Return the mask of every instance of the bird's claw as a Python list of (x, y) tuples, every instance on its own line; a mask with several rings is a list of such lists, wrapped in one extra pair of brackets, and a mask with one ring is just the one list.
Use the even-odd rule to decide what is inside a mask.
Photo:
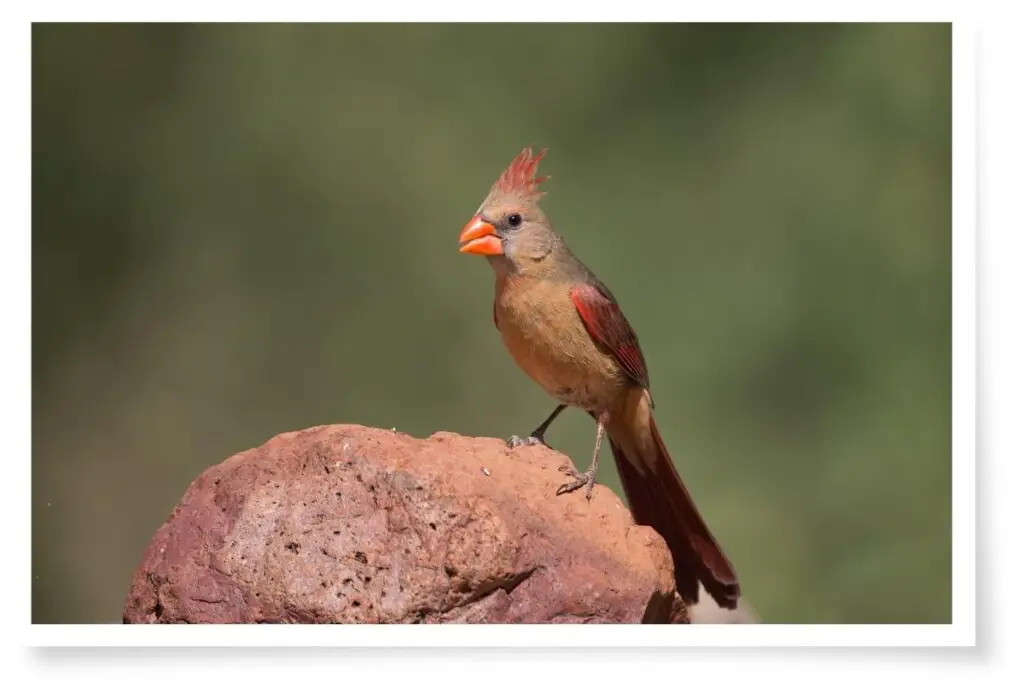
[(563, 472), (570, 476), (574, 477), (574, 481), (561, 485), (556, 492), (556, 496), (572, 492), (585, 487), (585, 496), (588, 502), (591, 500), (593, 489), (596, 483), (596, 473), (593, 468), (589, 468), (581, 474), (572, 464), (559, 467), (559, 471)]
[(526, 446), (543, 445), (547, 444), (540, 438), (532, 434), (525, 438), (514, 436), (509, 437), (506, 441), (506, 445), (510, 448), (517, 448)]

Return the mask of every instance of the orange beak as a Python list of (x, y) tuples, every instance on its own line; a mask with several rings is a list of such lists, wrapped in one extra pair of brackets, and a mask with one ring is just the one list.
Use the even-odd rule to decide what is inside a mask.
[(502, 244), (493, 225), (479, 216), (475, 217), (464, 227), (459, 236), (460, 247), (459, 252), (464, 253), (486, 255), (499, 255), (503, 253)]

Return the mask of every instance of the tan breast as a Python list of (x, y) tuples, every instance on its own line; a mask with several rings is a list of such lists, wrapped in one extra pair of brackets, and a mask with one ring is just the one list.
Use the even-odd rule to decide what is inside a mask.
[(610, 406), (625, 388), (623, 373), (614, 359), (597, 346), (586, 330), (570, 297), (570, 284), (518, 277), (498, 279), (495, 294), (495, 314), (503, 342), (521, 369), (558, 401), (578, 406), (586, 410), (602, 410)]

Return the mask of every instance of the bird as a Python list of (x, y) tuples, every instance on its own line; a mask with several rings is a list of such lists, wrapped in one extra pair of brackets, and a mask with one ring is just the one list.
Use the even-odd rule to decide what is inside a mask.
[(636, 334), (609, 288), (573, 253), (540, 207), (541, 185), (549, 177), (537, 175), (538, 165), (548, 150), (525, 147), (507, 166), (458, 236), (460, 253), (485, 256), (494, 272), (493, 320), (504, 345), (520, 369), (557, 402), (553, 412), (526, 438), (513, 436), (506, 440), (510, 448), (544, 444), (547, 429), (568, 406), (586, 411), (596, 422), (596, 438), (590, 465), (582, 474), (572, 464), (561, 469), (572, 479), (556, 489), (555, 496), (583, 489), (588, 503), (591, 499), (597, 475), (598, 452), (607, 437), (635, 524), (650, 526), (665, 540), (673, 560), (676, 588), (683, 600), (692, 605), (698, 601), (700, 583), (719, 606), (734, 610), (741, 594), (735, 570), (706, 524), (682, 480), (655, 423), (649, 371)]

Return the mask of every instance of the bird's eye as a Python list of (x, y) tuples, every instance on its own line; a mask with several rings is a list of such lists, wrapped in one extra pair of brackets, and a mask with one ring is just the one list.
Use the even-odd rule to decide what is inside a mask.
[(517, 213), (513, 213), (507, 217), (508, 224), (512, 227), (518, 227), (522, 222), (522, 216)]

